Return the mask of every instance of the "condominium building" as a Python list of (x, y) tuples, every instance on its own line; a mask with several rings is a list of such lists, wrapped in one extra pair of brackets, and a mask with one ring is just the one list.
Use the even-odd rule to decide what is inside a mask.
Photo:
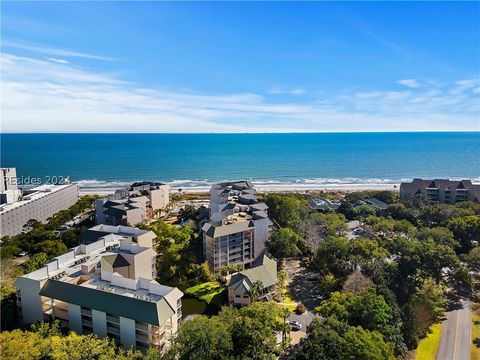
[(129, 229), (122, 227), (115, 232), (109, 233), (88, 244), (82, 244), (55, 258), (42, 268), (18, 278), (15, 283), (17, 290), (17, 303), (22, 322), (27, 323), (49, 319), (59, 319), (62, 326), (81, 334), (96, 333), (100, 338), (108, 337), (127, 348), (144, 350), (150, 347), (156, 347), (163, 350), (169, 347), (181, 319), (181, 298), (184, 294), (178, 289), (162, 285), (154, 280), (156, 274), (155, 265), (156, 254), (152, 247), (148, 246), (155, 235), (151, 232), (145, 232), (136, 236), (131, 236), (137, 229)]
[(141, 223), (148, 219), (156, 218), (166, 208), (169, 203), (170, 186), (162, 183), (144, 182), (136, 182), (126, 189), (119, 189), (113, 194), (104, 199), (95, 200), (95, 205), (97, 224), (122, 225), (136, 225)]
[(238, 306), (250, 305), (254, 299), (253, 298), (253, 289), (256, 283), (262, 286), (256, 291), (260, 291), (256, 295), (256, 300), (264, 300), (271, 301), (276, 292), (277, 276), (277, 262), (266, 252), (254, 261), (251, 268), (237, 273), (233, 274), (228, 285), (228, 300), (230, 304)]
[[(74, 183), (68, 183), (60, 185), (43, 185), (24, 191), (16, 201), (0, 205), (0, 236), (12, 235), (16, 235), (22, 232), (24, 226), (29, 220), (34, 219), (43, 222), (59, 211), (64, 210), (75, 204), (78, 200), (78, 185)], [(16, 191), (12, 189), (6, 191)]]
[(0, 168), (0, 192), (4, 192), (10, 190), (17, 190), (18, 188), (16, 170), (16, 168)]
[(217, 272), (223, 267), (232, 264), (239, 264), (246, 268), (251, 267), (253, 261), (263, 254), (266, 242), (269, 236), (272, 223), (267, 214), (268, 206), (256, 199), (256, 191), (251, 183), (247, 181), (240, 181), (236, 182), (227, 182), (213, 185), (210, 190), (210, 221), (203, 226), (203, 247), (206, 258), (212, 271)]
[(466, 180), (454, 181), (446, 179), (438, 179), (428, 180), (416, 178), (410, 183), (405, 182), (400, 184), (400, 197), (403, 202), (415, 196), (424, 195), (428, 197), (431, 201), (450, 204), (453, 204), (464, 201), (469, 201), (480, 202), (480, 184), (472, 184), (471, 180)]

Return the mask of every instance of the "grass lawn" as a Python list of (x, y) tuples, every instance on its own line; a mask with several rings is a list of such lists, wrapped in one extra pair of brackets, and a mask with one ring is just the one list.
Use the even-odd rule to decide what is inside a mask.
[(220, 284), (216, 282), (207, 282), (202, 284), (201, 284), (188, 288), (184, 291), (185, 295), (191, 297), (204, 301), (209, 304), (215, 297), (225, 291), (225, 287)]
[(199, 299), (189, 298), (182, 298), (182, 313), (183, 317), (194, 314), (201, 314), (205, 313), (207, 306), (207, 304), (203, 301), (197, 300)]
[(431, 327), (431, 333), (428, 334), (427, 337), (421, 340), (417, 348), (415, 356), (415, 360), (434, 360), (439, 346), (441, 336), (442, 324), (441, 323), (435, 324)]
[[(472, 320), (471, 337), (472, 341), (471, 348), (471, 360), (480, 360), (480, 306), (475, 304), (472, 304)], [(474, 344), (474, 340), (475, 341), (479, 342), (478, 346)]]
[(289, 305), (281, 304), (277, 304), (278, 306), (282, 308), (286, 308), (290, 310), (292, 312), (294, 312), (297, 306), (296, 304), (287, 304)]

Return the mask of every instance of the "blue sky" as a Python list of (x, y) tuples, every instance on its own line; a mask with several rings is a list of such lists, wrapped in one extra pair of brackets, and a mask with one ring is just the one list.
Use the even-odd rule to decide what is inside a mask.
[(250, 132), (479, 130), (480, 3), (410, 2), (403, 3), (251, 2), (246, 3), (214, 2), (179, 3), (159, 2), (131, 3), (127, 2), (2, 2), (2, 132)]

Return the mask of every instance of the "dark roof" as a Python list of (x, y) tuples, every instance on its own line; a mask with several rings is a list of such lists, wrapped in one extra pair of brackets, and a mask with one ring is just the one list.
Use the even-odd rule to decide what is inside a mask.
[(87, 230), (81, 234), (78, 238), (79, 244), (83, 244), (88, 245), (109, 234), (112, 234), (109, 232), (100, 231), (92, 230)]
[(370, 204), (375, 207), (375, 208), (384, 210), (388, 208), (388, 204), (385, 203), (375, 198), (370, 198), (365, 201)]
[(103, 259), (111, 264), (113, 268), (115, 268), (128, 266), (131, 264), (120, 254), (116, 254), (112, 255), (108, 255), (103, 257)]
[(56, 280), (48, 279), (40, 292), (40, 295), (56, 299), (91, 309), (95, 309), (116, 316), (120, 316), (155, 325), (160, 326), (169, 318), (174, 314), (174, 311), (165, 299), (163, 298), (156, 302), (152, 302), (127, 296), (104, 291)]
[(135, 182), (131, 185), (130, 186), (128, 190), (131, 191), (146, 190), (158, 188), (158, 187), (166, 184), (158, 182), (153, 182), (143, 181), (141, 182)]

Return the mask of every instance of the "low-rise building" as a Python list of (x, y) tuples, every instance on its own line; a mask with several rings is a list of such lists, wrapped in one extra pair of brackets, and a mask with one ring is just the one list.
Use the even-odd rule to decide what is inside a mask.
[(253, 300), (252, 295), (252, 288), (256, 287), (255, 283), (261, 284), (258, 295), (256, 294), (258, 300), (264, 300), (271, 301), (276, 292), (277, 278), (277, 262), (266, 252), (253, 262), (252, 267), (243, 271), (233, 274), (228, 285), (228, 300), (230, 304), (238, 306), (250, 305)]
[[(153, 233), (147, 232), (132, 237), (136, 230), (123, 227), (114, 232), (105, 234), (93, 242), (82, 244), (55, 258), (38, 270), (17, 278), (15, 285), (17, 292), (17, 303), (22, 323), (29, 323), (50, 319), (59, 319), (62, 326), (81, 334), (96, 333), (100, 338), (108, 337), (127, 348), (144, 350), (150, 347), (156, 347), (162, 350), (169, 347), (181, 320), (181, 299), (183, 294), (179, 289), (159, 284), (155, 279), (155, 262), (156, 254), (151, 246)], [(92, 231), (109, 230), (105, 228)]]
[(436, 179), (430, 180), (415, 178), (411, 183), (403, 182), (400, 186), (400, 197), (403, 202), (415, 196), (427, 196), (431, 201), (440, 203), (453, 204), (464, 201), (480, 202), (480, 184), (472, 184), (472, 180), (462, 180), (456, 181), (445, 179)]
[[(24, 226), (29, 220), (34, 219), (43, 222), (59, 211), (64, 210), (74, 205), (78, 200), (78, 186), (75, 182), (56, 185), (50, 184), (46, 185), (42, 185), (25, 191), (12, 202), (0, 205), (0, 236), (12, 235), (16, 235), (22, 232)], [(5, 191), (12, 192), (20, 190), (11, 189)]]
[(317, 196), (312, 196), (308, 198), (307, 203), (308, 201), (308, 205), (312, 210), (327, 211), (335, 211), (340, 205), (340, 203), (334, 202), (331, 201), (325, 198)]
[(246, 181), (230, 182), (213, 185), (210, 191), (211, 200), (210, 205), (210, 221), (203, 225), (203, 247), (206, 258), (212, 271), (216, 273), (224, 266), (241, 264), (245, 269), (251, 267), (253, 261), (263, 254), (270, 232), (272, 223), (268, 216), (268, 205), (256, 199), (256, 191), (251, 183)]
[(162, 183), (146, 182), (136, 182), (126, 189), (119, 189), (113, 194), (104, 199), (95, 200), (95, 211), (97, 224), (122, 225), (129, 225), (133, 226), (141, 223), (148, 219), (157, 218), (169, 203), (170, 186)]
[(354, 207), (365, 206), (369, 207), (376, 210), (384, 210), (388, 208), (388, 204), (385, 203), (375, 198), (367, 198), (369, 199), (359, 200), (354, 204)]

